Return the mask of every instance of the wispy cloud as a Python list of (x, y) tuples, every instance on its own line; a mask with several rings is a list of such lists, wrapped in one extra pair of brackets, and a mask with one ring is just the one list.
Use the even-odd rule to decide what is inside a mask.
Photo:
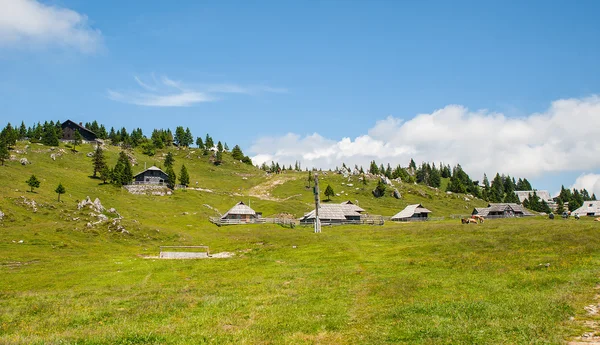
[(11, 46), (21, 46), (32, 47), (54, 45), (74, 47), (86, 53), (95, 52), (102, 44), (102, 36), (99, 30), (90, 27), (87, 16), (66, 8), (46, 5), (33, 0), (0, 0), (0, 45)]
[(177, 80), (173, 80), (166, 76), (158, 78), (152, 74), (151, 82), (142, 80), (139, 76), (134, 76), (134, 80), (142, 90), (140, 91), (118, 91), (109, 89), (107, 92), (108, 96), (111, 100), (132, 104), (145, 106), (164, 107), (180, 107), (191, 106), (195, 104), (214, 101), (221, 99), (217, 94), (239, 94), (254, 95), (262, 93), (286, 93), (287, 89), (264, 86), (246, 86), (235, 84), (226, 83), (220, 84), (189, 84)]

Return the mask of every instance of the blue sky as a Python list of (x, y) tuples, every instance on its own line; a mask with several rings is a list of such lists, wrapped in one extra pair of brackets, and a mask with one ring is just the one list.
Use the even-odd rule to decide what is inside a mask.
[[(154, 128), (188, 126), (196, 136), (210, 133), (214, 138), (240, 145), (257, 160), (274, 159), (287, 163), (302, 160), (305, 164), (326, 167), (349, 163), (366, 164), (370, 159), (406, 165), (409, 158), (461, 163), (474, 178), (499, 171), (531, 179), (537, 187), (557, 191), (561, 184), (572, 185), (578, 177), (585, 175), (590, 185), (600, 165), (592, 155), (570, 158), (583, 147), (599, 156), (594, 141), (581, 141), (577, 132), (561, 133), (561, 123), (586, 126), (600, 118), (600, 87), (599, 2), (535, 1), (526, 2), (371, 1), (239, 2), (227, 1), (131, 1), (125, 2), (69, 0), (54, 1), (0, 0), (0, 89), (0, 116), (4, 122), (29, 123), (50, 119), (97, 120), (110, 126), (141, 127), (147, 134)], [(484, 133), (480, 139), (464, 142), (462, 135), (447, 137), (434, 129), (444, 124), (449, 131)], [(537, 133), (536, 112), (552, 125)], [(481, 164), (482, 148), (501, 153)], [(519, 159), (512, 159), (506, 138), (514, 140)], [(564, 158), (563, 163), (536, 159), (539, 155)], [(429, 139), (406, 141), (412, 132)], [(393, 128), (395, 132), (382, 134), (380, 127)], [(509, 136), (496, 136), (497, 125)], [(564, 106), (555, 105), (562, 100), (574, 100)], [(462, 112), (454, 113), (452, 105), (460, 105)], [(588, 137), (600, 134), (589, 128)]]

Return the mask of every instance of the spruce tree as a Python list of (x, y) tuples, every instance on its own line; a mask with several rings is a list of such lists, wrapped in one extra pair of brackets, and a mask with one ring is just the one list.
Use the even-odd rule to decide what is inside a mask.
[(4, 139), (5, 138), (0, 138), (0, 161), (3, 166), (4, 164), (4, 162), (10, 158), (10, 154), (8, 148), (8, 146)]
[(182, 165), (179, 178), (180, 184), (187, 187), (189, 184), (189, 175), (186, 167), (184, 166), (186, 165)]
[(192, 145), (193, 143), (193, 136), (189, 127), (186, 127), (185, 135), (184, 140), (185, 138), (185, 146), (188, 147)]
[(32, 174), (30, 178), (26, 181), (25, 181), (31, 189), (30, 190), (32, 193), (34, 188), (38, 188), (40, 186), (40, 182), (36, 177), (36, 176)]
[(499, 203), (503, 202), (504, 194), (504, 187), (503, 182), (499, 174), (497, 173), (491, 184), (490, 193), (489, 197), (491, 202), (495, 203)]
[(168, 152), (165, 158), (165, 159), (164, 163), (165, 167), (172, 167), (175, 161), (174, 157), (172, 153), (173, 152)]
[(219, 165), (222, 164), (222, 153), (221, 151), (217, 151), (216, 156), (215, 162), (214, 163), (215, 165)]
[(196, 141), (196, 145), (197, 145), (199, 149), (204, 150), (204, 145), (203, 141), (201, 137), (197, 137)]
[(167, 167), (166, 173), (168, 176), (167, 187), (171, 189), (174, 189), (176, 182), (176, 175), (172, 167), (170, 166), (171, 167)]
[(308, 180), (308, 187), (310, 188), (312, 182), (313, 182), (312, 172), (310, 169), (308, 172), (307, 182)]
[(98, 145), (95, 152), (93, 159), (93, 177), (96, 177), (98, 172), (99, 174), (105, 166), (106, 168), (106, 162), (102, 148)]
[(219, 152), (223, 152), (223, 146), (220, 140), (219, 142), (218, 140), (217, 149)]
[(58, 195), (58, 200), (60, 203), (60, 195), (66, 193), (66, 190), (62, 184), (63, 183), (59, 183), (59, 184), (55, 190), (55, 191)]
[(108, 181), (112, 180), (112, 169), (111, 169), (106, 165), (105, 165), (99, 170), (100, 178), (105, 185), (108, 179)]
[(324, 193), (327, 198), (328, 201), (331, 199), (329, 198), (335, 195), (335, 193), (333, 189), (330, 185), (327, 185), (327, 186)]
[(210, 150), (211, 149), (214, 147), (214, 143), (212, 137), (211, 138), (209, 134), (207, 134), (205, 140), (204, 144), (205, 142), (206, 149)]
[(83, 139), (79, 131), (80, 130), (75, 130), (73, 136), (73, 151), (76, 151), (76, 146), (80, 145), (82, 143), (82, 139)]

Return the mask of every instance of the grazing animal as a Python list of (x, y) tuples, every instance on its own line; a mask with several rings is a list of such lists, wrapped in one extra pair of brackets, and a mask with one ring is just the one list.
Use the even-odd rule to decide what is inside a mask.
[(600, 221), (600, 217), (596, 218), (595, 217), (594, 221)]
[(469, 223), (477, 224), (477, 221), (475, 219), (471, 218), (462, 218), (461, 221), (462, 224), (471, 224)]
[(479, 215), (472, 215), (472, 217), (470, 218), (477, 220), (479, 223), (483, 223), (485, 219), (483, 216)]
[(473, 219), (474, 218), (469, 218), (468, 221), (470, 223), (477, 224), (477, 220)]

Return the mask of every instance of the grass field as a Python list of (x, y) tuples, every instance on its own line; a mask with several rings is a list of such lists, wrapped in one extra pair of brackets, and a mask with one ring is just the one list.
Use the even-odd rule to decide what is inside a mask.
[[(300, 216), (310, 205), (310, 191), (303, 187), (302, 174), (270, 189), (271, 199), (248, 197), (249, 191), (270, 181), (261, 171), (228, 160), (219, 168), (197, 157), (184, 158), (186, 152), (178, 152), (175, 171), (184, 161), (193, 180), (214, 192), (180, 191), (165, 197), (132, 195), (88, 177), (91, 164), (85, 154), (91, 147), (52, 162), (47, 151), (25, 154), (34, 163), (23, 167), (15, 161), (0, 169), (0, 208), (6, 215), (0, 223), (0, 344), (317, 344), (559, 344), (588, 330), (581, 320), (596, 320), (582, 308), (594, 302), (600, 269), (600, 240), (597, 222), (538, 218), (488, 221), (480, 225), (463, 225), (455, 220), (435, 221), (425, 223), (327, 227), (318, 235), (305, 226), (292, 229), (271, 225), (215, 227), (206, 218), (216, 213), (203, 205), (207, 204), (224, 211), (243, 196), (268, 215), (286, 211)], [(468, 212), (471, 205), (484, 203), (413, 185), (400, 187), (403, 199), (374, 199), (367, 190), (354, 190), (348, 199), (356, 199), (373, 213), (389, 212), (408, 203), (421, 202), (443, 216)], [(93, 219), (88, 210), (77, 210), (75, 202), (87, 196), (100, 198), (105, 207), (115, 207), (124, 218), (122, 223), (130, 234), (114, 232), (102, 224), (89, 228), (84, 224)], [(144, 258), (158, 254), (159, 245), (209, 245), (212, 252), (228, 251), (237, 254), (229, 259), (191, 260), (164, 260)], [(37, 193), (28, 193), (24, 182), (32, 172), (43, 180)], [(60, 180), (68, 190), (59, 204), (53, 191)], [(328, 176), (323, 181), (344, 189), (342, 176)], [(36, 213), (21, 197), (38, 202)], [(108, 154), (116, 161), (116, 150)]]

